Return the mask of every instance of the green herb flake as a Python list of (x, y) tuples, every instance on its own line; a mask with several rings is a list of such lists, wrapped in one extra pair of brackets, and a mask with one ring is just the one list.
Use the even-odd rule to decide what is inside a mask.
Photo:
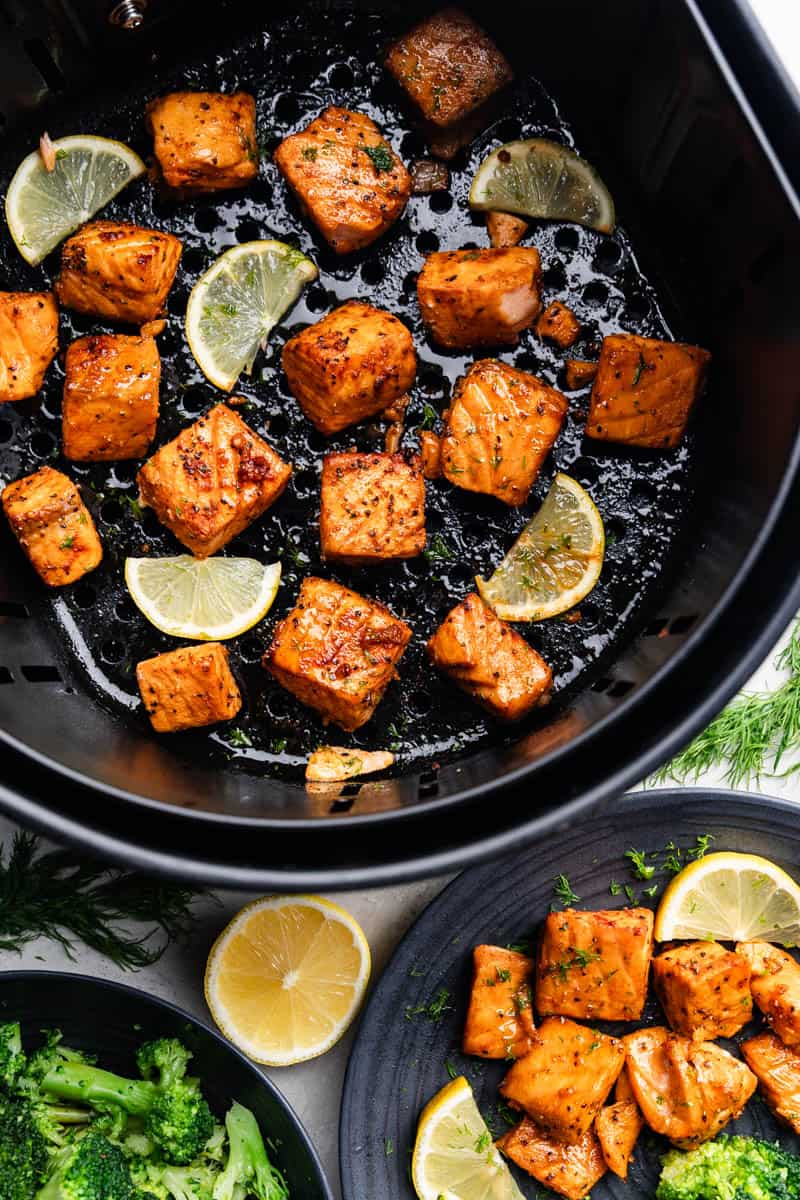
[(447, 1059), (444, 1064), (446, 1072), (451, 1080), (458, 1078), (458, 1073), (451, 1061)]
[(456, 553), (448, 544), (440, 534), (435, 533), (430, 539), (428, 544), (423, 553), (430, 563), (439, 563), (453, 561), (456, 559)]
[(620, 894), (622, 890), (622, 886), (617, 880), (611, 879), (609, 886), (609, 891), (612, 896), (615, 896)]
[(386, 1137), (384, 1140), (385, 1155), (388, 1157), (394, 1154), (394, 1145), (392, 1137)]
[(632, 381), (632, 386), (638, 386), (643, 371), (647, 369), (647, 363), (640, 351), (638, 361)]
[(568, 877), (562, 873), (555, 877), (553, 890), (556, 901), (566, 906), (572, 906), (580, 901), (580, 896), (573, 891)]
[(243, 748), (252, 747), (252, 742), (249, 736), (240, 728), (236, 727), (229, 730), (227, 737), (229, 744), (236, 748)]
[(423, 406), (423, 415), (418, 427), (421, 430), (431, 430), (438, 418), (438, 413), (429, 403), (425, 402)]
[(73, 548), (74, 542), (74, 535), (70, 535), (63, 540), (60, 544), (59, 549), (65, 550)]
[(364, 148), (366, 153), (369, 157), (377, 174), (393, 171), (394, 165), (394, 158), (390, 149), (385, 143), (380, 143), (376, 145)]
[(318, 156), (318, 148), (314, 146), (305, 146), (301, 152), (301, 157), (307, 161), (316, 161)]
[(646, 862), (646, 853), (633, 848), (625, 851), (624, 856), (631, 862), (633, 872), (636, 878), (642, 880), (648, 880), (654, 875), (656, 867)]

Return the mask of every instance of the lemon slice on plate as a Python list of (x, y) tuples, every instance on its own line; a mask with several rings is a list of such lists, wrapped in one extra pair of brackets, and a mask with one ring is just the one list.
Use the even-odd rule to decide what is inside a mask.
[(49, 173), (38, 150), (24, 158), (13, 177), (6, 193), (5, 212), (10, 233), (21, 255), (32, 265), (36, 265), (66, 237), (91, 218), (129, 183), (145, 172), (145, 164), (133, 150), (119, 142), (94, 135), (74, 135), (55, 140), (52, 144), (55, 155), (55, 168)]
[(592, 499), (577, 481), (562, 473), (558, 473), (542, 505), (489, 579), (475, 578), (480, 595), (501, 619), (513, 621), (538, 621), (561, 614), (577, 604), (594, 588), (602, 569), (605, 547), (605, 535), (602, 519)]
[(247, 243), (232, 248), (221, 255), (196, 283), (190, 295), (186, 315), (186, 335), (193, 354), (202, 371), (213, 384), (227, 392), (232, 389), (242, 371), (250, 372), (259, 349), (264, 349), (268, 335), (283, 315), (296, 301), (305, 283), (315, 279), (318, 273), (316, 266), (296, 248), (274, 239)]
[(419, 1200), (524, 1200), (481, 1115), (468, 1082), (460, 1076), (448, 1084), (426, 1105), (419, 1120), (412, 1161), (412, 1181)]
[(496, 149), (481, 163), (470, 188), (469, 203), (474, 209), (513, 213), (534, 218), (575, 222), (605, 233), (612, 233), (615, 225), (615, 211), (613, 198), (594, 167), (569, 148), (547, 139), (540, 138), (508, 143)]
[(302, 895), (265, 897), (246, 906), (223, 931), (210, 952), (205, 977), (205, 995), (211, 1014), (224, 1035), (254, 1060), (267, 1065), (284, 1066), (315, 1058), (330, 1049), (344, 1034), (360, 1008), (370, 975), (371, 961), (367, 939), (355, 919), (341, 907), (323, 898)]
[(281, 576), (281, 563), (265, 565), (251, 558), (216, 557), (200, 560), (188, 555), (158, 558), (127, 558), (125, 564), (125, 581), (134, 602), (147, 619), (160, 631), (175, 637), (198, 640), (226, 640), (240, 635), (261, 620), (274, 602)]
[(654, 933), (657, 941), (707, 939), (725, 941), (746, 941), (756, 939), (788, 946), (800, 945), (800, 888), (789, 875), (774, 863), (757, 855), (718, 851), (688, 865), (671, 881), (664, 894), (657, 913)]

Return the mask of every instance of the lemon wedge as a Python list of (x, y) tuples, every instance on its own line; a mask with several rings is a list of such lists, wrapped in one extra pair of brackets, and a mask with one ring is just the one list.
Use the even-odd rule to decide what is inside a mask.
[(659, 941), (705, 939), (725, 941), (746, 941), (756, 939), (791, 947), (800, 944), (800, 888), (784, 870), (771, 861), (756, 855), (731, 852), (719, 852), (708, 855), (686, 866), (669, 884), (660, 903), (655, 922), (655, 938)]
[(326, 1052), (343, 1036), (361, 1006), (370, 975), (371, 959), (367, 939), (353, 916), (331, 901), (313, 896), (273, 896), (259, 899), (244, 908), (220, 935), (210, 953), (205, 974), (205, 995), (212, 1017), (226, 1037), (257, 1062), (274, 1066), (284, 1066), (312, 1059)]
[(230, 392), (242, 371), (251, 372), (258, 351), (265, 348), (268, 335), (284, 314), (296, 301), (304, 285), (318, 275), (317, 267), (296, 248), (280, 241), (266, 240), (241, 244), (224, 252), (200, 278), (190, 294), (186, 315), (186, 335), (192, 352), (203, 373), (215, 386)]
[(148, 620), (164, 634), (194, 640), (227, 640), (244, 633), (264, 617), (274, 602), (281, 576), (281, 563), (265, 565), (254, 559), (231, 557), (213, 557), (203, 560), (187, 555), (157, 558), (127, 558), (125, 565), (125, 581), (133, 601)]
[(585, 489), (568, 475), (558, 473), (540, 509), (525, 528), (490, 578), (486, 580), (478, 576), (476, 582), (480, 595), (501, 619), (513, 621), (539, 621), (563, 613), (580, 602), (596, 584), (603, 565), (605, 546), (604, 526), (598, 509)]
[(412, 1181), (419, 1200), (524, 1200), (481, 1115), (468, 1082), (464, 1077), (458, 1077), (449, 1083), (428, 1102), (420, 1117), (412, 1158)]
[(36, 265), (66, 237), (91, 218), (129, 183), (145, 172), (145, 164), (138, 155), (127, 146), (114, 140), (92, 135), (72, 135), (55, 140), (51, 145), (55, 155), (55, 168), (48, 173), (39, 150), (32, 152), (19, 165), (8, 188), (5, 204), (6, 219), (10, 233), (20, 253), (29, 264)]

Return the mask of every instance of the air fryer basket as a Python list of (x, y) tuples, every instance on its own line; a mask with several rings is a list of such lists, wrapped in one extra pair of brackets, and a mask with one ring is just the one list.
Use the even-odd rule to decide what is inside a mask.
[[(137, 519), (132, 463), (68, 469), (83, 485), (106, 545), (105, 566), (62, 596), (46, 598), (5, 532), (0, 585), (0, 721), (8, 748), (5, 803), (26, 817), (130, 858), (160, 848), (159, 866), (223, 878), (351, 882), (440, 867), (504, 846), (516, 828), (537, 832), (644, 773), (714, 712), (763, 654), (797, 602), (796, 559), (780, 529), (797, 505), (795, 452), (800, 310), (788, 277), (800, 240), (789, 183), (779, 179), (689, 4), (616, 2), (596, 27), (578, 23), (578, 1), (530, 18), (521, 6), (472, 7), (514, 62), (520, 83), (501, 118), (456, 162), (450, 192), (414, 199), (397, 229), (373, 249), (340, 261), (324, 249), (268, 164), (249, 192), (170, 209), (146, 185), (121, 196), (109, 213), (168, 228), (184, 239), (184, 256), (161, 345), (165, 365), (159, 438), (164, 441), (220, 397), (202, 379), (181, 338), (182, 316), (189, 288), (220, 248), (259, 236), (290, 236), (318, 262), (322, 274), (278, 332), (263, 371), (238, 389), (249, 401), (243, 415), (295, 464), (295, 479), (285, 499), (230, 550), (284, 559), (284, 585), (273, 613), (232, 651), (250, 702), (233, 745), (227, 729), (157, 741), (135, 708), (134, 662), (170, 645), (133, 612), (121, 581), (121, 562), (145, 542), (156, 554), (175, 550), (152, 516)], [(541, 134), (570, 139), (599, 167), (618, 201), (621, 228), (611, 240), (571, 226), (543, 226), (533, 233), (546, 269), (546, 299), (568, 294), (585, 328), (578, 356), (592, 356), (603, 334), (617, 328), (696, 341), (714, 352), (712, 382), (685, 447), (667, 456), (619, 451), (581, 440), (585, 396), (573, 397), (567, 427), (523, 517), (439, 484), (429, 488), (429, 533), (443, 554), (388, 570), (344, 572), (337, 577), (406, 615), (417, 634), (390, 694), (356, 744), (401, 747), (395, 776), (316, 796), (302, 788), (300, 763), (325, 736), (317, 720), (266, 678), (258, 663), (275, 619), (289, 609), (302, 576), (317, 570), (318, 461), (326, 445), (303, 421), (277, 366), (283, 337), (354, 294), (397, 312), (415, 330), (421, 364), (407, 424), (414, 429), (428, 404), (440, 411), (466, 359), (434, 352), (419, 325), (413, 283), (425, 252), (486, 242), (485, 229), (464, 206), (473, 166), (496, 140)], [(33, 115), (17, 113), (0, 148), (0, 177), (6, 179), (43, 124), (55, 135), (81, 129), (116, 136), (147, 152), (140, 116), (147, 97), (174, 86), (245, 88), (257, 94), (265, 163), (276, 142), (332, 101), (370, 110), (407, 161), (425, 153), (397, 93), (380, 68), (380, 44), (413, 19), (407, 6), (352, 3), (271, 14), (262, 30), (245, 5), (227, 4), (188, 9), (165, 0), (153, 6), (151, 33), (103, 35), (97, 5), (85, 5), (83, 31), (120, 77), (87, 91), (86, 62), (63, 27), (28, 8), (10, 29), (45, 82), (65, 94)], [(510, 734), (492, 727), (424, 664), (423, 640), (479, 572), (497, 560), (546, 490), (554, 469), (568, 470), (593, 490), (612, 536), (604, 577), (574, 625), (554, 621), (526, 632), (555, 668), (559, 696), (549, 713)], [(62, 372), (54, 367), (42, 398), (0, 413), (0, 474), (10, 479), (57, 456)], [(528, 334), (512, 360), (558, 385), (563, 358)], [(34, 287), (49, 276), (24, 267), (5, 234), (0, 244), (0, 287)], [(27, 61), (15, 55), (13, 107), (37, 106), (43, 98), (20, 80)], [(63, 313), (62, 344), (98, 325)], [(347, 431), (334, 445), (378, 446), (375, 430)], [(486, 808), (486, 792), (504, 797)]]

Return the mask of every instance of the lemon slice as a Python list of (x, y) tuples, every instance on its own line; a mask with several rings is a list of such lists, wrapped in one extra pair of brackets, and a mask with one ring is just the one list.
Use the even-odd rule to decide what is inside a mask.
[(10, 233), (21, 255), (32, 265), (36, 265), (69, 234), (90, 219), (130, 182), (145, 172), (145, 164), (134, 151), (122, 143), (99, 136), (74, 135), (58, 139), (52, 143), (56, 162), (52, 172), (47, 172), (39, 151), (34, 151), (24, 159), (13, 176), (6, 195), (5, 212)]
[(232, 248), (220, 256), (198, 281), (190, 294), (186, 315), (186, 335), (194, 357), (206, 377), (219, 388), (230, 392), (243, 370), (250, 374), (258, 349), (264, 349), (268, 335), (283, 315), (296, 301), (304, 284), (316, 278), (318, 271), (310, 259), (288, 244), (273, 240), (249, 242)]
[(213, 1018), (225, 1036), (257, 1062), (281, 1067), (314, 1058), (329, 1050), (346, 1031), (360, 1008), (370, 975), (371, 962), (369, 946), (361, 928), (351, 915), (333, 902), (314, 896), (275, 896), (258, 899), (244, 908), (220, 935), (210, 953), (205, 974), (205, 996)]
[(261, 620), (274, 602), (281, 576), (281, 563), (265, 565), (256, 560), (242, 557), (216, 557), (200, 560), (188, 555), (157, 558), (127, 558), (125, 564), (125, 581), (134, 602), (147, 619), (162, 632), (175, 637), (197, 640), (226, 640), (240, 635)]
[(558, 473), (540, 509), (525, 528), (488, 581), (476, 576), (476, 583), (481, 596), (500, 618), (513, 621), (537, 621), (558, 615), (579, 603), (595, 586), (602, 568), (605, 546), (605, 536), (602, 518), (588, 493), (572, 477)]
[(531, 217), (575, 222), (604, 233), (612, 233), (615, 225), (615, 209), (611, 194), (594, 168), (571, 149), (547, 139), (532, 139), (508, 143), (494, 150), (481, 164), (472, 183), (469, 198), (470, 205), (475, 209), (513, 213)]
[(720, 852), (708, 855), (688, 865), (671, 881), (662, 898), (655, 921), (655, 940), (713, 939), (723, 941), (744, 941), (756, 939), (788, 946), (800, 945), (800, 888), (788, 874), (771, 861), (756, 855), (730, 852)]
[(412, 1180), (419, 1200), (524, 1200), (481, 1115), (468, 1082), (463, 1076), (451, 1081), (426, 1105), (419, 1120), (412, 1161)]

